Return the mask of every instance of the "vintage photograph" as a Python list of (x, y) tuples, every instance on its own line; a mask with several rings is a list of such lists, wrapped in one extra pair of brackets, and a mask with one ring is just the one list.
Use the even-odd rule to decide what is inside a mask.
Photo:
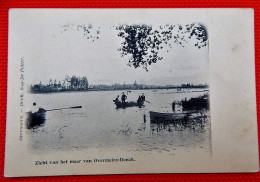
[[(103, 150), (114, 150), (120, 148), (129, 152), (139, 152), (145, 155), (152, 153), (164, 153), (170, 155), (176, 155), (180, 153), (204, 152), (209, 155), (211, 151), (210, 112), (209, 99), (210, 89), (208, 72), (209, 66), (209, 45), (207, 25), (202, 25), (199, 21), (189, 24), (181, 24), (181, 22), (174, 22), (170, 24), (146, 24), (142, 23), (136, 24), (99, 24), (94, 22), (84, 21), (79, 24), (75, 22), (69, 22), (65, 24), (57, 24), (50, 27), (48, 31), (35, 38), (30, 46), (42, 42), (37, 47), (42, 51), (34, 52), (34, 57), (27, 66), (34, 71), (27, 72), (26, 85), (29, 89), (28, 101), (26, 105), (27, 116), (26, 121), (27, 134), (30, 140), (28, 146), (32, 152), (47, 152), (53, 150), (85, 150), (90, 152), (94, 149)], [(46, 25), (41, 24), (41, 29)], [(28, 58), (24, 58), (26, 63)]]
[(149, 173), (223, 172), (254, 171), (257, 165), (250, 156), (257, 156), (257, 142), (254, 76), (252, 71), (254, 67), (253, 46), (253, 13), (249, 10), (167, 9), (40, 9), (11, 9), (9, 13), (8, 92), (5, 176), (36, 176), (59, 175)]

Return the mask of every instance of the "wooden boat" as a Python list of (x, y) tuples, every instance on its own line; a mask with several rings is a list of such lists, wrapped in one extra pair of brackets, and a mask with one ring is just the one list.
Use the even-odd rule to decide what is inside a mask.
[(149, 112), (150, 114), (150, 119), (151, 123), (155, 123), (168, 122), (175, 122), (179, 121), (183, 122), (187, 122), (189, 118), (190, 114), (191, 113), (164, 113), (151, 111)]
[(184, 111), (185, 110), (198, 110), (207, 109), (208, 111), (209, 107), (209, 102), (208, 95), (206, 95), (196, 98), (191, 98), (191, 99), (186, 101), (186, 100), (181, 101), (181, 103)]
[(29, 112), (27, 118), (27, 128), (30, 129), (35, 127), (44, 124), (46, 115), (46, 111), (44, 109), (40, 108), (38, 112)]
[(136, 102), (130, 101), (132, 102), (114, 102), (118, 109), (119, 108), (133, 107), (137, 106), (138, 107), (142, 107), (144, 105), (144, 101)]

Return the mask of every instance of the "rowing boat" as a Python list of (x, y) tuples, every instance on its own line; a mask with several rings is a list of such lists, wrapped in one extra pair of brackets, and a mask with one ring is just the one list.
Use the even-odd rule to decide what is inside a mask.
[(27, 128), (30, 129), (40, 125), (44, 124), (46, 115), (46, 111), (44, 109), (40, 108), (39, 111), (35, 112), (28, 112), (27, 121)]
[(133, 107), (137, 106), (138, 107), (142, 107), (144, 105), (144, 101), (136, 102), (130, 101), (132, 102), (114, 102), (118, 109), (119, 108)]

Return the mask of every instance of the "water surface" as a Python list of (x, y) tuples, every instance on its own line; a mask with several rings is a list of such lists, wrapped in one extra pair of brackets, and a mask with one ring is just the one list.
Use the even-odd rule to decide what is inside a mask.
[[(136, 101), (139, 95), (144, 93), (148, 102), (145, 102), (145, 106), (141, 108), (135, 107), (123, 109), (117, 109), (112, 101), (117, 95), (121, 95), (122, 91), (101, 91), (79, 92), (63, 93), (41, 94), (31, 94), (29, 99), (36, 102), (40, 106), (46, 109), (60, 108), (81, 105), (82, 109), (73, 109), (47, 112), (45, 125), (32, 129), (25, 130), (30, 141), (28, 145), (32, 152), (37, 152), (60, 151), (85, 150), (90, 152), (96, 149), (103, 151), (107, 151), (120, 150), (128, 152), (140, 152), (146, 155), (150, 153), (167, 153), (173, 156), (178, 152), (187, 152), (198, 151), (210, 154), (210, 117), (208, 117), (202, 122), (191, 125), (184, 126), (171, 124), (167, 125), (150, 123), (149, 111), (164, 112), (172, 113), (172, 102), (199, 96), (209, 92), (204, 89), (183, 89), (181, 92), (174, 89), (165, 90), (132, 90), (127, 96), (127, 101)], [(177, 107), (175, 112), (182, 112), (181, 107)], [(209, 116), (209, 112), (205, 113)], [(146, 118), (144, 122), (144, 114)]]

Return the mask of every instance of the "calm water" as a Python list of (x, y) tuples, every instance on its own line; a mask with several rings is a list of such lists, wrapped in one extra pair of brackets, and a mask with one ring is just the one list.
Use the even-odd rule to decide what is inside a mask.
[[(123, 151), (137, 151), (144, 152), (148, 154), (152, 152), (166, 152), (173, 155), (178, 151), (192, 152), (193, 151), (200, 151), (210, 153), (210, 117), (206, 118), (202, 123), (191, 126), (158, 125), (154, 124), (150, 124), (149, 111), (166, 112), (172, 112), (171, 102), (175, 101), (179, 101), (183, 99), (203, 95), (209, 92), (197, 89), (184, 90), (177, 92), (175, 88), (168, 90), (159, 90), (133, 91), (127, 95), (127, 101), (136, 101), (139, 94), (145, 93), (146, 99), (149, 103), (145, 102), (145, 107), (140, 108), (136, 107), (121, 109), (117, 109), (112, 101), (117, 95), (121, 95), (122, 91), (77, 92), (69, 93), (39, 94), (31, 94), (29, 100), (36, 101), (38, 105), (46, 109), (60, 108), (81, 105), (82, 109), (75, 109), (47, 112), (46, 117), (46, 121), (44, 125), (34, 129), (26, 130), (27, 136), (29, 139), (29, 147), (32, 152), (44, 152), (52, 150), (84, 150), (91, 151), (95, 149), (102, 151), (119, 149)], [(177, 108), (177, 112), (181, 112), (181, 108)], [(144, 122), (144, 115), (146, 115), (146, 122)]]

